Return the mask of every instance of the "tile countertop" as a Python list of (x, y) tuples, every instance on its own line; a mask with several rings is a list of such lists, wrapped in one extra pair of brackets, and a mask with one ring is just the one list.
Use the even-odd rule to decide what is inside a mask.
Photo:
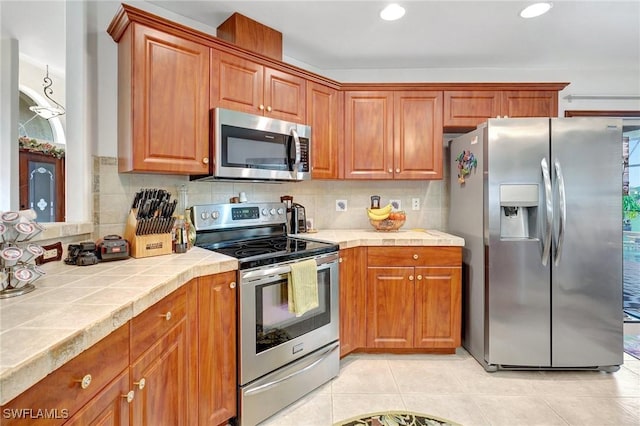
[[(49, 263), (42, 266), (46, 274), (35, 282), (36, 290), (26, 295), (0, 300), (0, 405), (6, 403), (146, 309), (195, 277), (237, 270), (237, 259), (194, 247), (186, 253), (100, 263), (95, 265), (78, 267), (66, 265), (62, 262)], [(389, 245), (464, 246), (464, 239), (440, 231), (430, 230), (402, 230), (391, 232), (378, 232), (374, 230), (345, 230), (341, 229), (302, 234), (298, 237), (327, 241), (339, 244), (340, 248)]]
[(327, 241), (339, 244), (341, 249), (360, 246), (400, 246), (404, 245), (417, 246), (464, 246), (464, 239), (441, 231), (421, 229), (401, 229), (397, 231), (382, 232), (371, 229), (349, 230), (338, 229), (334, 230), (321, 230), (311, 233), (298, 234), (297, 236), (305, 238)]
[(46, 274), (33, 283), (37, 289), (25, 295), (0, 300), (0, 405), (5, 404), (53, 371), (121, 326), (126, 322), (192, 279), (196, 277), (237, 270), (237, 259), (199, 248), (194, 248), (185, 253), (99, 263), (88, 266), (70, 266), (60, 262), (53, 262), (41, 265)]

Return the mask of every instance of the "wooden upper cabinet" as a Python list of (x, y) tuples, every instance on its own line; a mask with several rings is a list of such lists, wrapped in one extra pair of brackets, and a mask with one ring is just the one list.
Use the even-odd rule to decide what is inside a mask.
[(342, 110), (341, 93), (337, 90), (324, 85), (309, 81), (306, 85), (307, 90), (306, 103), (307, 124), (311, 125), (311, 144), (312, 178), (317, 179), (337, 179), (339, 175), (339, 156), (341, 131), (339, 131), (342, 120)]
[(490, 118), (505, 117), (556, 117), (558, 113), (558, 90), (470, 90), (466, 91), (444, 91), (444, 119), (443, 126), (445, 130), (468, 130), (476, 127)]
[(305, 114), (306, 82), (304, 78), (280, 71), (228, 53), (211, 49), (211, 108), (219, 107), (301, 123), (305, 122)]
[(498, 91), (444, 91), (444, 114), (443, 124), (445, 128), (450, 127), (470, 128), (475, 127), (490, 118), (501, 115), (501, 93)]
[(118, 41), (118, 96), (119, 124), (118, 151), (120, 172), (154, 172), (170, 174), (206, 174), (209, 170), (209, 48), (190, 40), (133, 22), (126, 29)]
[(557, 117), (558, 113), (558, 91), (502, 91), (501, 110), (503, 116), (512, 118), (523, 117)]
[(344, 175), (348, 179), (442, 179), (442, 91), (351, 91), (345, 93), (345, 136)]
[(387, 91), (350, 91), (345, 93), (345, 110), (344, 171), (346, 179), (391, 179), (393, 175), (393, 92)]
[(394, 93), (394, 178), (405, 179), (442, 179), (443, 158), (442, 127), (442, 91), (403, 91)]

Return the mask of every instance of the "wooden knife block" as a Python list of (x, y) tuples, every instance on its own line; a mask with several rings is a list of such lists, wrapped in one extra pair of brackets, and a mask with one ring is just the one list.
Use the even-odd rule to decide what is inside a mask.
[(140, 258), (170, 254), (172, 253), (172, 238), (171, 233), (152, 234), (144, 235), (136, 235), (137, 223), (136, 214), (137, 216), (137, 209), (132, 209), (129, 214), (125, 229), (125, 233), (124, 238), (130, 243), (130, 255), (135, 258)]

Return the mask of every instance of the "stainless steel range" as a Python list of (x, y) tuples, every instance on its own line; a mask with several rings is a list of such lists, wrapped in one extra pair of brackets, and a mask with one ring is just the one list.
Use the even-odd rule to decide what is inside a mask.
[[(240, 425), (255, 425), (337, 375), (339, 371), (338, 282), (338, 246), (330, 243), (286, 236), (286, 207), (283, 203), (199, 204), (192, 207), (192, 217), (196, 232), (196, 246), (211, 250), (237, 258), (239, 263), (238, 326), (238, 419)], [(297, 316), (288, 310), (288, 279), (292, 264), (313, 258), (317, 264), (318, 307)]]

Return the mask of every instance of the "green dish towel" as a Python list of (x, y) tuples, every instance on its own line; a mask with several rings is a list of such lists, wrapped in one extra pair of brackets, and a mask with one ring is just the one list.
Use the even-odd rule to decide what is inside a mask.
[(293, 313), (298, 317), (311, 310), (319, 306), (317, 278), (317, 266), (314, 258), (291, 264), (291, 271), (288, 276), (288, 304), (289, 312)]

